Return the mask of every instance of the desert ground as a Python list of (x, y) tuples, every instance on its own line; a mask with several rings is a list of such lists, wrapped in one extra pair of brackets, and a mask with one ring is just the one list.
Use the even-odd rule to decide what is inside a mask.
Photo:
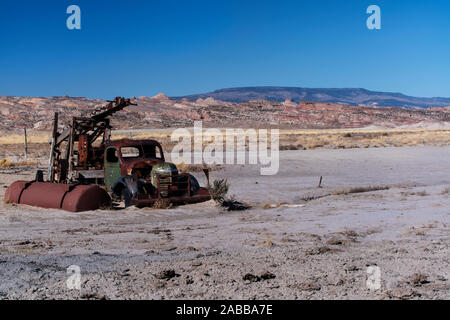
[[(450, 160), (450, 146), (409, 146), (400, 147), (294, 150), (280, 151), (280, 172), (273, 176), (261, 176), (258, 165), (229, 165), (211, 173), (213, 179), (226, 178), (230, 185), (229, 194), (253, 206), (247, 211), (225, 211), (212, 201), (167, 209), (135, 208), (75, 213), (0, 203), (0, 299), (450, 299)], [(12, 181), (34, 178), (35, 166), (19, 166), (0, 168), (0, 198)], [(81, 289), (69, 290), (66, 284), (68, 278), (67, 267), (77, 265), (81, 270)], [(381, 285), (379, 289), (368, 289), (368, 266), (379, 266)], [(201, 173), (194, 173), (204, 186), (205, 180)], [(319, 176), (323, 176), (322, 187), (318, 188)]]

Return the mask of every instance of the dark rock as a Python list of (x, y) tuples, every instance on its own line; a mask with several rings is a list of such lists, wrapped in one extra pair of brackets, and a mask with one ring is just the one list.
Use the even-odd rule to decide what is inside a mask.
[(244, 281), (255, 282), (257, 282), (261, 280), (261, 278), (255, 275), (248, 273), (244, 275), (243, 278)]
[(276, 278), (277, 277), (273, 274), (269, 272), (265, 272), (261, 274), (260, 277), (263, 280), (267, 280)]
[(174, 270), (164, 270), (154, 276), (158, 279), (164, 280), (168, 280), (175, 277), (179, 277), (181, 275), (177, 274)]

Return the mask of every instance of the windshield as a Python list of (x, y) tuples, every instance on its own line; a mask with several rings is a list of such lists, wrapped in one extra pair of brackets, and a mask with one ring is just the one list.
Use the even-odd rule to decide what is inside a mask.
[(131, 146), (121, 147), (120, 149), (122, 158), (126, 159), (133, 158), (139, 158), (162, 159), (162, 151), (160, 147), (155, 145), (139, 145), (135, 146)]
[(135, 158), (142, 157), (142, 150), (141, 146), (128, 146), (126, 147), (121, 147), (120, 151), (121, 151), (122, 158)]

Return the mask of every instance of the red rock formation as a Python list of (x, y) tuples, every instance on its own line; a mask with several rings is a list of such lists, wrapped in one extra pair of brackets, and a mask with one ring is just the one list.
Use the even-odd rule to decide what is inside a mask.
[[(192, 102), (186, 99), (178, 100), (172, 99), (161, 93), (153, 97), (140, 97), (134, 101), (138, 106), (131, 106), (116, 114), (113, 118), (112, 124), (117, 129), (140, 128), (186, 127), (192, 126), (194, 120), (203, 120), (205, 127), (254, 127), (307, 128), (352, 128), (372, 126), (392, 127), (425, 123), (431, 123), (440, 124), (450, 122), (450, 107), (422, 109), (386, 108), (376, 107), (352, 106), (338, 104), (303, 101), (298, 104), (288, 99), (282, 103), (262, 100), (257, 100), (241, 103), (222, 102), (212, 98), (198, 99)], [(105, 102), (97, 99), (74, 98), (68, 97), (39, 98), (27, 97), (4, 97), (0, 98), (0, 130), (7, 130), (16, 129), (25, 126), (42, 130), (49, 130), (51, 126), (54, 112), (59, 112), (62, 125), (67, 122), (71, 117), (84, 115)]]

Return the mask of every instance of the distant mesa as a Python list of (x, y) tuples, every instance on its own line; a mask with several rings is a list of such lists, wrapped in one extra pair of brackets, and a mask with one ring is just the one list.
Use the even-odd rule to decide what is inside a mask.
[(186, 99), (190, 101), (195, 101), (202, 99), (212, 98), (219, 101), (238, 103), (260, 100), (283, 102), (287, 104), (287, 99), (298, 104), (301, 101), (309, 101), (342, 104), (344, 105), (363, 106), (394, 107), (415, 108), (442, 107), (450, 105), (450, 98), (435, 97), (433, 98), (426, 98), (409, 96), (399, 93), (371, 91), (366, 89), (358, 88), (313, 88), (291, 87), (281, 87), (267, 86), (265, 87), (246, 87), (222, 89), (211, 92), (178, 97), (172, 97), (177, 100)]

